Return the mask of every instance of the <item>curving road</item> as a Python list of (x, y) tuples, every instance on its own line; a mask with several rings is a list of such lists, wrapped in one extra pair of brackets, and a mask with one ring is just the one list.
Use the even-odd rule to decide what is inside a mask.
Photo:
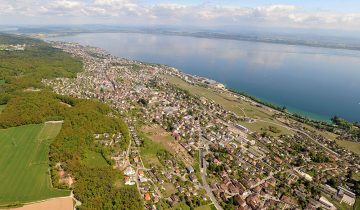
[(202, 149), (200, 149), (199, 154), (199, 161), (201, 177), (203, 186), (205, 189), (208, 196), (209, 197), (216, 208), (218, 210), (223, 210), (223, 209), (220, 205), (212, 192), (212, 191), (206, 180), (206, 173), (207, 167), (206, 169), (206, 164), (201, 164), (203, 160), (204, 161), (205, 161), (203, 156), (202, 153), (203, 153)]

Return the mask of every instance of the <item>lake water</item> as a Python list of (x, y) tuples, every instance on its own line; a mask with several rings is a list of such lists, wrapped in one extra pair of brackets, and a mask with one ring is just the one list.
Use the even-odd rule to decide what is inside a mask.
[(281, 106), (286, 106), (290, 111), (299, 113), (315, 119), (328, 120), (334, 115), (338, 115), (352, 121), (360, 121), (360, 51), (355, 51), (308, 47), (229, 40), (199, 38), (153, 34), (119, 33), (94, 33), (52, 38), (48, 40), (57, 40), (75, 42), (82, 44), (100, 47), (117, 56), (147, 62), (165, 64), (176, 67), (184, 72), (196, 75), (203, 76), (216, 80), (231, 88), (246, 92), (254, 96)]

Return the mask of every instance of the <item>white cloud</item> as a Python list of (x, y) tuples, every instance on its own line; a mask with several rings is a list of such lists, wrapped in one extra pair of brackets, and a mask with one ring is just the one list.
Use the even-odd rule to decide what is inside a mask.
[(346, 28), (360, 28), (360, 13), (344, 13), (329, 11), (306, 11), (293, 5), (284, 4), (268, 5), (253, 7), (230, 6), (207, 4), (195, 5), (175, 4), (171, 3), (161, 4), (144, 4), (134, 0), (0, 0), (0, 24), (13, 23), (21, 23), (21, 19), (25, 19), (29, 22), (41, 19), (43, 23), (50, 24), (54, 22), (59, 23), (68, 23), (76, 18), (77, 23), (92, 23), (92, 22), (128, 24), (172, 24), (195, 25), (235, 25), (248, 24), (274, 26), (297, 27)]

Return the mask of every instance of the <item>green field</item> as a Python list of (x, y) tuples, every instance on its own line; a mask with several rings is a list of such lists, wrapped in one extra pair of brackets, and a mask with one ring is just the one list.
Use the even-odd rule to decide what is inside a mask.
[(248, 102), (240, 101), (233, 96), (227, 93), (221, 92), (217, 92), (211, 89), (203, 87), (192, 85), (188, 83), (177, 77), (167, 76), (166, 79), (171, 83), (177, 86), (182, 89), (189, 91), (192, 95), (201, 96), (210, 99), (216, 103), (220, 104), (222, 106), (227, 110), (232, 111), (240, 116), (247, 116), (255, 118), (267, 119), (272, 118), (271, 114), (264, 111), (249, 104)]
[(143, 147), (140, 148), (140, 153), (142, 157), (143, 161), (145, 167), (148, 168), (153, 165), (161, 168), (162, 167), (163, 167), (159, 160), (157, 156), (157, 153), (163, 149), (166, 149), (160, 144), (156, 143), (152, 141), (143, 133), (139, 133), (139, 135), (144, 141)]
[(340, 140), (336, 140), (337, 144), (357, 154), (360, 154), (360, 143), (356, 142), (346, 141)]
[[(269, 122), (258, 121), (254, 123), (241, 122), (242, 125), (248, 128), (252, 131), (256, 131), (260, 133), (265, 132), (266, 132), (272, 135), (272, 136), (289, 135), (293, 134), (294, 133), (290, 130), (280, 126), (270, 123), (270, 119)], [(273, 126), (274, 127), (280, 131), (279, 133), (273, 133), (270, 131), (269, 130), (269, 126)], [(277, 123), (279, 123), (278, 121)]]
[(356, 201), (353, 207), (353, 210), (357, 210), (360, 209), (360, 197), (358, 197), (357, 196)]
[(0, 105), (0, 115), (1, 113), (5, 108), (6, 105)]
[(185, 202), (181, 202), (179, 203), (172, 208), (172, 210), (190, 210), (191, 209)]
[(217, 209), (212, 205), (205, 205), (197, 207), (196, 206), (195, 210), (210, 210)]
[(108, 166), (108, 164), (101, 154), (97, 152), (89, 150), (85, 152), (85, 158), (84, 160), (86, 164), (92, 167), (99, 167)]
[(256, 131), (261, 133), (270, 126), (273, 126), (282, 132), (271, 135), (278, 136), (282, 134), (293, 134), (292, 131), (282, 127), (272, 124), (274, 123), (283, 124), (272, 117), (272, 113), (269, 111), (262, 108), (257, 107), (245, 101), (241, 101), (237, 99), (232, 95), (228, 93), (224, 92), (217, 92), (211, 89), (203, 87), (197, 86), (192, 85), (188, 83), (177, 77), (170, 76), (166, 76), (165, 79), (171, 83), (184, 90), (188, 91), (192, 94), (198, 96), (204, 97), (209, 99), (220, 105), (225, 109), (233, 112), (240, 116), (246, 116), (251, 118), (264, 120), (269, 122), (262, 122), (258, 121), (254, 123), (245, 123), (241, 122), (245, 125), (243, 126), (248, 126), (252, 131)]
[(69, 191), (58, 190), (51, 187), (50, 177), (48, 173), (49, 163), (48, 156), (49, 148), (52, 138), (54, 138), (61, 129), (61, 123), (53, 124), (49, 124), (28, 125), (0, 130), (0, 178), (1, 182), (0, 193), (0, 205), (4, 205), (28, 202), (45, 199), (53, 197), (65, 196), (69, 195)]
[(60, 121), (54, 122), (46, 122), (39, 134), (38, 139), (41, 140), (53, 139), (58, 135), (60, 131), (62, 126), (62, 122)]
[(354, 173), (352, 176), (353, 179), (357, 181), (360, 181), (360, 172), (356, 172), (358, 173)]
[(174, 185), (175, 184), (169, 183), (164, 183), (163, 185), (165, 189), (165, 197), (167, 197), (171, 196), (171, 195), (176, 193), (177, 191)]

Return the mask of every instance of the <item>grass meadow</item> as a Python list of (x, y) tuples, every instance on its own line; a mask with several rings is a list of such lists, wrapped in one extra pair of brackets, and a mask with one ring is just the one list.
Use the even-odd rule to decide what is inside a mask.
[(5, 108), (6, 105), (0, 105), (0, 115), (1, 113)]
[(360, 155), (360, 143), (356, 142), (348, 141), (340, 140), (336, 140), (337, 144), (359, 155)]

